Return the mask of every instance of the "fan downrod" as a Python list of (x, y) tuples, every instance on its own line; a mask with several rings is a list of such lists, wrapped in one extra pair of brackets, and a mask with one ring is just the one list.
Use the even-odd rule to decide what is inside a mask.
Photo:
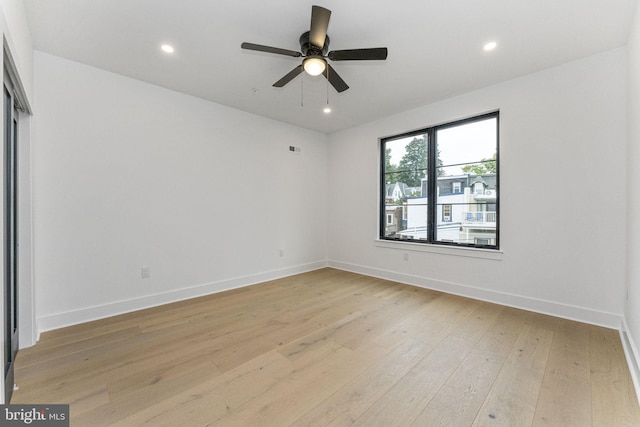
[(326, 57), (329, 49), (330, 41), (328, 34), (325, 38), (324, 46), (320, 50), (320, 48), (316, 46), (311, 44), (310, 39), (310, 30), (301, 35), (299, 40), (301, 51), (304, 56), (319, 56)]

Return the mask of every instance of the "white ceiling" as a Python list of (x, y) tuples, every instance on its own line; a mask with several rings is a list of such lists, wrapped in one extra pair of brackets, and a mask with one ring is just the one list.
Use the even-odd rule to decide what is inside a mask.
[[(253, 113), (318, 131), (329, 133), (590, 55), (625, 45), (637, 0), (320, 0), (313, 1), (288, 0), (25, 0), (35, 49)], [(301, 62), (298, 58), (242, 50), (239, 45), (244, 41), (299, 51), (298, 37), (309, 28), (312, 3), (332, 10), (328, 34), (331, 40), (330, 50), (375, 47), (389, 47), (387, 61), (333, 62), (333, 66), (351, 88), (340, 94), (330, 87), (328, 96), (333, 112), (327, 116), (321, 111), (327, 101), (327, 86), (325, 78), (302, 75), (280, 90), (271, 85)], [(177, 51), (169, 56), (159, 50), (161, 43), (171, 43)], [(491, 39), (498, 42), (498, 48), (489, 53), (483, 51), (482, 46)]]

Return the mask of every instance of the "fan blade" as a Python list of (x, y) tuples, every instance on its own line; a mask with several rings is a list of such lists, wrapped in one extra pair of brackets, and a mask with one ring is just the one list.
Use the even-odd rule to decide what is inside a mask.
[(347, 90), (349, 87), (330, 64), (327, 63), (327, 66), (323, 74), (328, 80), (335, 89), (339, 93)]
[(328, 53), (328, 58), (334, 61), (355, 60), (385, 60), (387, 57), (387, 48), (371, 48), (369, 49), (360, 49), (342, 50), (332, 51)]
[(295, 57), (301, 57), (302, 55), (300, 52), (284, 49), (245, 42), (241, 44), (241, 48), (244, 49), (257, 51), (278, 54)]
[(282, 87), (284, 86), (296, 77), (303, 72), (303, 66), (299, 65), (283, 77), (280, 80), (273, 84), (274, 87)]
[(325, 46), (324, 45), (327, 33), (331, 11), (322, 7), (313, 5), (312, 10), (310, 33), (309, 40), (312, 45), (321, 49)]

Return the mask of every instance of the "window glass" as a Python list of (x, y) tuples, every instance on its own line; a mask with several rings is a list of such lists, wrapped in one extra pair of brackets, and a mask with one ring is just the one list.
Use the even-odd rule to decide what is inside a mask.
[[(426, 200), (422, 200), (427, 169), (427, 142), (428, 138), (426, 134), (416, 134), (386, 141), (384, 145), (384, 205), (385, 215), (392, 215), (402, 219), (392, 224), (387, 223), (382, 236), (403, 239), (426, 238)], [(409, 222), (412, 230), (407, 229)]]
[[(456, 206), (449, 219), (436, 227), (434, 239), (438, 241), (477, 245), (495, 245), (496, 219), (495, 211), (489, 213), (489, 206), (496, 203), (497, 187), (496, 161), (497, 155), (497, 117), (492, 117), (487, 119), (459, 124), (436, 130), (436, 138), (437, 152), (441, 162), (438, 166), (438, 193), (437, 206)], [(469, 191), (451, 192), (445, 190), (453, 186), (448, 183), (461, 180)]]

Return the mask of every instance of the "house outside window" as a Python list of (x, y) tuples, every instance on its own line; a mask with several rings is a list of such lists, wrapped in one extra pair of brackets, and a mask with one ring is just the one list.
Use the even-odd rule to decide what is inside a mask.
[[(411, 241), (421, 243), (499, 249), (499, 113), (495, 112), (381, 139), (381, 187), (384, 193), (380, 196), (382, 213), (389, 213), (393, 207), (402, 204), (403, 208), (401, 223), (391, 227), (381, 220), (379, 238), (386, 240)], [(390, 188), (401, 188), (402, 196), (390, 197)]]

